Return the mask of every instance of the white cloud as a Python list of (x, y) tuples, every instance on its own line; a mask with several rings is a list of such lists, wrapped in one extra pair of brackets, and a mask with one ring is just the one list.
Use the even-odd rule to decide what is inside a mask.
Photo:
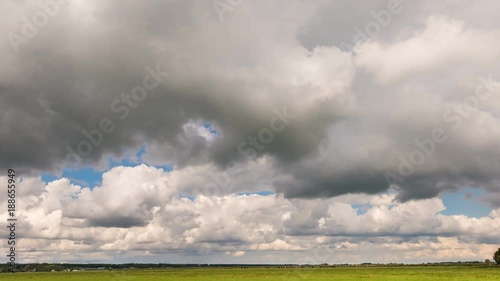
[(491, 61), (500, 59), (500, 50), (492, 47), (500, 44), (499, 31), (487, 31), (468, 27), (466, 22), (456, 20), (443, 16), (429, 16), (424, 30), (416, 31), (413, 37), (405, 40), (384, 46), (380, 42), (374, 41), (364, 43), (357, 47), (356, 62), (360, 67), (365, 68), (377, 78), (381, 83), (389, 83), (407, 76), (420, 74), (431, 75), (439, 75), (443, 72), (449, 71), (451, 67), (459, 67), (465, 64), (469, 67), (474, 66), (486, 66)]
[[(115, 167), (103, 175), (103, 185), (90, 189), (73, 185), (65, 178), (44, 185), (39, 178), (27, 178), (19, 185), (19, 189), (41, 186), (39, 198), (28, 194), (19, 196), (19, 217), (23, 226), (19, 231), (24, 237), (19, 249), (25, 261), (62, 261), (67, 258), (73, 260), (113, 260), (114, 253), (125, 251), (136, 258), (147, 257), (162, 259), (162, 253), (173, 251), (180, 253), (183, 260), (190, 261), (190, 252), (216, 259), (220, 255), (226, 253), (238, 258), (262, 257), (268, 263), (282, 251), (289, 251), (295, 262), (302, 261), (298, 254), (320, 262), (353, 262), (359, 259), (359, 251), (393, 251), (391, 255), (372, 256), (377, 261), (386, 262), (457, 259), (463, 258), (482, 259), (491, 251), (495, 231), (500, 225), (500, 218), (496, 209), (488, 216), (477, 219), (464, 216), (447, 216), (440, 213), (445, 207), (439, 198), (401, 203), (394, 201), (395, 194), (365, 195), (347, 195), (326, 199), (303, 200), (299, 199), (288, 200), (281, 196), (241, 195), (199, 196), (193, 199), (180, 197), (179, 190), (167, 180), (176, 172), (168, 172), (149, 166), (142, 165), (134, 167)], [(363, 205), (367, 212), (357, 213)]]

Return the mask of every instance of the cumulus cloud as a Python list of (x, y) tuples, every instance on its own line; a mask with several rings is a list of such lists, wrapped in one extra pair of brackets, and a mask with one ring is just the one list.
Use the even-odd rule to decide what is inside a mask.
[[(299, 261), (305, 261), (305, 256), (313, 263), (356, 261), (358, 257), (352, 250), (394, 250), (399, 254), (384, 257), (383, 261), (410, 261), (452, 259), (458, 257), (483, 258), (489, 249), (487, 245), (494, 242), (496, 228), (500, 227), (500, 218), (498, 209), (484, 217), (450, 216), (441, 214), (445, 207), (439, 198), (402, 203), (396, 202), (394, 194), (362, 195), (345, 195), (328, 199), (287, 199), (279, 195), (231, 195), (186, 197), (181, 195), (175, 183), (170, 186), (170, 179), (175, 173), (144, 165), (133, 167), (117, 167), (105, 173), (102, 185), (91, 189), (74, 185), (64, 178), (44, 185), (39, 178), (25, 178), (18, 188), (32, 190), (39, 195), (23, 194), (19, 196), (19, 217), (23, 222), (21, 231), (23, 242), (19, 247), (26, 261), (40, 259), (45, 261), (84, 260), (94, 257), (104, 261), (116, 261), (113, 257), (116, 252), (126, 252), (131, 256), (155, 257), (170, 252), (180, 253), (184, 261), (194, 261), (196, 256), (224, 257), (227, 253), (243, 260), (257, 256), (266, 257), (271, 262), (280, 255), (280, 251), (287, 251)], [(419, 256), (409, 255), (420, 248)], [(65, 256), (46, 254), (63, 252)], [(8, 216), (4, 211), (0, 217)], [(7, 209), (3, 202), (0, 207)]]
[(477, 30), (467, 27), (466, 23), (441, 16), (430, 16), (426, 21), (426, 26), (424, 30), (416, 33), (412, 38), (383, 47), (379, 42), (370, 42), (359, 46), (357, 59), (358, 65), (365, 68), (375, 76), (380, 82), (385, 83), (416, 73), (421, 73), (439, 75), (442, 70), (448, 71), (451, 67), (466, 64), (470, 66), (475, 64), (482, 66), (500, 57), (500, 52), (491, 46), (498, 44), (498, 30)]

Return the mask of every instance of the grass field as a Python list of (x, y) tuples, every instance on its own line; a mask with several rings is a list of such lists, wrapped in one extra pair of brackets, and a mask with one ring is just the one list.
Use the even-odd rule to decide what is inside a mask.
[(57, 280), (126, 280), (146, 280), (150, 281), (159, 280), (202, 280), (206, 281), (233, 280), (316, 280), (416, 280), (420, 281), (431, 280), (500, 280), (500, 267), (493, 266), (488, 268), (470, 267), (402, 267), (389, 268), (385, 267), (367, 267), (361, 268), (351, 267), (304, 269), (282, 269), (278, 268), (266, 269), (255, 268), (249, 269), (239, 269), (235, 268), (227, 269), (220, 268), (198, 269), (181, 269), (147, 270), (107, 271), (67, 272), (33, 273), (0, 274), (0, 280)]

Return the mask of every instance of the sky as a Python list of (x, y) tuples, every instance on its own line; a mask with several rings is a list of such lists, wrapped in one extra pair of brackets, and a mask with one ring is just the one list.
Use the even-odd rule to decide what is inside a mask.
[[(500, 48), (500, 4), (492, 0), (457, 0), (427, 1), (396, 0), (352, 1), (290, 1), (207, 0), (199, 1), (63, 0), (19, 1), (0, 1), (0, 57), (0, 182), (8, 183), (7, 169), (15, 169), (17, 178), (18, 262), (90, 262), (245, 263), (412, 263), (490, 259), (500, 243), (497, 232), (500, 226)], [(7, 199), (0, 200), (0, 220), (7, 221)], [(7, 229), (1, 228), (0, 236), (8, 237)]]

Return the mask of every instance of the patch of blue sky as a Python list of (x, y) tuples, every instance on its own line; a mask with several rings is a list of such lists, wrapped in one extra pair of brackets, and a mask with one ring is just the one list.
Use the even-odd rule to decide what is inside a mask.
[(358, 216), (365, 214), (371, 207), (370, 205), (366, 204), (353, 204), (352, 207), (353, 208), (356, 210)]
[(179, 198), (185, 198), (193, 202), (197, 199), (195, 198), (197, 197), (188, 195), (180, 194), (179, 193)]
[(445, 215), (464, 215), (469, 217), (473, 217), (477, 218), (487, 216), (493, 209), (485, 202), (481, 198), (486, 195), (486, 191), (482, 189), (472, 188), (463, 188), (456, 192), (451, 192), (447, 191), (440, 194), (440, 198), (441, 198), (447, 210), (440, 212)]
[(213, 127), (210, 123), (205, 122), (203, 125), (203, 127), (207, 129), (211, 134), (215, 135), (219, 135), (218, 131), (214, 128)]
[[(93, 187), (102, 185), (102, 175), (105, 171), (103, 171), (91, 166), (84, 166), (77, 169), (71, 169), (67, 168), (63, 169), (61, 176), (49, 173), (42, 173), (41, 176), (43, 182), (48, 183), (63, 177), (69, 179), (71, 183), (76, 185), (93, 188)], [(132, 157), (122, 158), (123, 159), (109, 158), (107, 162), (107, 170), (120, 166), (130, 167), (134, 167), (143, 163), (142, 156), (145, 152), (145, 147), (141, 147)], [(173, 171), (173, 166), (171, 165), (148, 165), (167, 171)]]
[(94, 168), (89, 166), (85, 166), (78, 169), (63, 169), (62, 174), (60, 177), (56, 175), (48, 173), (42, 173), (41, 178), (46, 183), (59, 179), (63, 177), (69, 179), (71, 183), (76, 185), (93, 188), (95, 186), (101, 185), (102, 179), (102, 172)]
[(235, 194), (239, 196), (246, 195), (253, 195), (268, 196), (275, 195), (275, 192), (271, 191), (256, 191), (252, 192), (239, 192)]

